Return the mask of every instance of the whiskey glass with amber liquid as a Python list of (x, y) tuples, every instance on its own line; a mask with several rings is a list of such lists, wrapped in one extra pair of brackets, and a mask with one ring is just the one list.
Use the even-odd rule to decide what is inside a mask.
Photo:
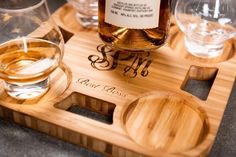
[(170, 17), (171, 13), (170, 8), (170, 0), (128, 0), (99, 0), (99, 14), (98, 12), (99, 20), (99, 25), (98, 30), (100, 37), (105, 44), (122, 51), (141, 52), (146, 51), (150, 51), (158, 48), (165, 44), (168, 34), (170, 26)]
[(59, 29), (51, 18), (46, 1), (47, 0), (3, 0), (0, 4), (0, 78), (3, 79), (4, 88), (9, 95), (17, 99), (30, 99), (39, 97), (46, 93), (49, 88), (50, 83), (49, 76), (60, 64), (63, 55), (64, 41)]

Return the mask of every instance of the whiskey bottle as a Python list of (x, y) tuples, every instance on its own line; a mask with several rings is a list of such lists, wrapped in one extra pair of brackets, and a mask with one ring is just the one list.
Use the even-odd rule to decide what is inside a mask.
[(165, 42), (167, 38), (170, 24), (170, 17), (171, 13), (170, 8), (170, 0), (99, 0), (99, 25), (98, 30), (100, 38), (108, 45), (116, 49), (126, 51), (137, 51), (135, 52), (143, 51), (147, 51), (155, 49), (161, 47)]

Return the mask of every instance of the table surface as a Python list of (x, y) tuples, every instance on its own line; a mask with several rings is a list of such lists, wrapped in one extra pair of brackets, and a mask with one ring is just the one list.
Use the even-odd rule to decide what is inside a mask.
[[(77, 146), (57, 139), (55, 138), (39, 132), (0, 119), (0, 156), (3, 157), (29, 157), (33, 156), (50, 157), (103, 157), (103, 155)], [(218, 133), (216, 140), (210, 153), (208, 157), (232, 157), (236, 156), (236, 113), (236, 95), (236, 83), (235, 83), (224, 115), (223, 120)], [(65, 0), (48, 0), (49, 7), (51, 12), (54, 12), (55, 10), (66, 2)], [(192, 90), (196, 93), (203, 91), (197, 88), (198, 82), (194, 82), (190, 85)]]

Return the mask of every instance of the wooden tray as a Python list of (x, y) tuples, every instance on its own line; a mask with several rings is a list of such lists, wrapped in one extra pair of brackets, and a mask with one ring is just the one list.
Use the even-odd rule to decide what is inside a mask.
[[(116, 52), (103, 45), (95, 30), (84, 30), (76, 21), (73, 15), (74, 11), (67, 3), (53, 15), (67, 38), (71, 37), (65, 45), (64, 63), (51, 77), (51, 88), (42, 98), (35, 100), (15, 100), (11, 98), (1, 89), (0, 94), (0, 116), (6, 119), (70, 142), (105, 154), (109, 156), (124, 157), (138, 157), (145, 156), (168, 157), (207, 156), (216, 136), (236, 75), (235, 40), (227, 41), (223, 56), (213, 59), (198, 59), (188, 54), (184, 49), (182, 42), (183, 36), (174, 24), (171, 28), (170, 39), (167, 45), (153, 52), (142, 54), (127, 54), (120, 52)], [(188, 93), (183, 90), (190, 79), (203, 80), (214, 80), (208, 96), (206, 100), (202, 100)], [(93, 115), (98, 115), (102, 117), (100, 121), (77, 114), (78, 110), (86, 110), (91, 111)]]

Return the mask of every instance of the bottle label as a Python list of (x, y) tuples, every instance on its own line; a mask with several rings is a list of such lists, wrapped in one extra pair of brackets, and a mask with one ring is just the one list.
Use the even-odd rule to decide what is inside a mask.
[(105, 13), (105, 22), (119, 27), (124, 27), (134, 29), (144, 29), (155, 28), (159, 26), (159, 20), (160, 6), (161, 0), (110, 0), (106, 0)]

